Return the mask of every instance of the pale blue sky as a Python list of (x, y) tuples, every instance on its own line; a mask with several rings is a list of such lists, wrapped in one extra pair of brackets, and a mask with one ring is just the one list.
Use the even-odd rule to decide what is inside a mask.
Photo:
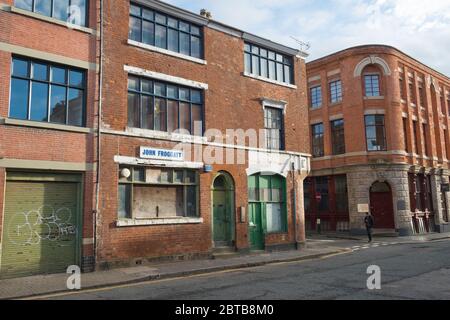
[(280, 43), (294, 47), (298, 46), (291, 36), (311, 44), (309, 61), (351, 46), (371, 43), (391, 45), (450, 77), (450, 0), (286, 0), (166, 0), (164, 1), (197, 13), (203, 8), (211, 12), (214, 19)]

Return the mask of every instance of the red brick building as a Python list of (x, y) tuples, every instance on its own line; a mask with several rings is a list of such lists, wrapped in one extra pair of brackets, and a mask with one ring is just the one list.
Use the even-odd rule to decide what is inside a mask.
[(94, 253), (93, 215), (95, 178), (95, 135), (98, 93), (96, 89), (98, 81), (97, 73), (98, 9), (96, 1), (90, 1), (88, 7), (85, 0), (72, 0), (70, 9), (59, 2), (52, 8), (49, 2), (3, 0), (0, 6), (0, 233), (0, 277), (4, 278), (41, 273), (65, 272), (68, 265), (80, 265), (85, 270), (92, 269)]
[(125, 1), (105, 2), (104, 14), (103, 89), (100, 154), (100, 192), (97, 231), (97, 264), (103, 268), (113, 265), (141, 264), (149, 260), (206, 257), (217, 251), (273, 250), (294, 247), (305, 242), (302, 195), (303, 180), (309, 169), (309, 137), (308, 132), (305, 54), (295, 50), (159, 1), (147, 0)]
[(370, 210), (375, 217), (375, 228), (396, 232), (401, 235), (449, 230), (449, 159), (450, 79), (397, 49), (388, 46), (368, 45), (344, 50), (308, 63), (307, 68), (310, 103), (310, 119), (312, 154), (312, 176), (305, 181), (306, 229), (316, 229), (319, 218), (321, 230), (363, 232), (365, 211)]

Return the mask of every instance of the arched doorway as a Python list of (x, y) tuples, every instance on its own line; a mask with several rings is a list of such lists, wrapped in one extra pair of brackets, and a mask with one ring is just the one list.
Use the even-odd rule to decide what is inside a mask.
[(228, 173), (220, 172), (213, 181), (212, 196), (213, 220), (213, 240), (215, 248), (226, 247), (231, 247), (234, 243), (234, 231), (235, 227), (234, 218), (234, 183), (232, 178)]
[(374, 228), (385, 229), (395, 229), (394, 212), (393, 208), (392, 191), (390, 185), (387, 183), (378, 181), (371, 185), (370, 192), (370, 207), (371, 213), (374, 218)]

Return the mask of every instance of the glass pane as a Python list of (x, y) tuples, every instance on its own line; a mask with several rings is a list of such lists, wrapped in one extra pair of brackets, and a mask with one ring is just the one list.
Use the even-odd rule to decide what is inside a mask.
[(55, 67), (51, 67), (51, 82), (56, 83), (65, 84), (66, 82), (66, 70), (62, 68)]
[(138, 182), (144, 182), (145, 180), (145, 172), (144, 168), (133, 168), (133, 181)]
[(180, 21), (179, 24), (179, 29), (182, 31), (190, 32), (190, 25), (187, 23)]
[(166, 16), (156, 13), (155, 16), (155, 21), (162, 24), (166, 24)]
[(269, 52), (265, 49), (262, 49), (261, 47), (260, 51), (260, 55), (264, 57), (267, 57), (268, 53)]
[(178, 34), (179, 34), (177, 30), (169, 29), (168, 30), (168, 50), (174, 51), (177, 52), (179, 51), (179, 39)]
[(164, 96), (165, 98), (166, 94), (166, 85), (161, 83), (155, 82), (154, 87), (155, 92), (154, 90), (155, 95)]
[(141, 91), (147, 93), (153, 93), (152, 82), (152, 81), (144, 79), (142, 79), (141, 82)]
[(366, 116), (365, 119), (366, 126), (373, 125), (375, 125), (375, 117), (373, 116)]
[(167, 131), (166, 118), (166, 100), (157, 98), (156, 97), (155, 102), (155, 130), (160, 131)]
[(50, 114), (50, 122), (64, 124), (66, 123), (66, 87), (52, 85), (51, 88)]
[(190, 55), (190, 37), (188, 34), (180, 32), (179, 37), (180, 35), (180, 53), (187, 55)]
[(276, 54), (276, 60), (280, 62), (284, 61), (283, 60), (283, 56), (280, 54)]
[(196, 181), (196, 175), (195, 171), (186, 171), (185, 182), (185, 183), (194, 184)]
[(186, 211), (187, 216), (192, 217), (198, 216), (197, 215), (197, 187), (193, 186), (190, 186), (186, 188), (186, 203), (187, 213)]
[(140, 127), (139, 114), (139, 95), (134, 93), (128, 93), (128, 126), (131, 127), (138, 128)]
[(271, 61), (269, 61), (269, 75), (270, 79), (275, 80), (276, 78), (276, 67), (275, 62)]
[(259, 55), (259, 47), (258, 47), (254, 45), (252, 45), (251, 50), (251, 52), (257, 55)]
[(68, 106), (68, 124), (75, 126), (83, 126), (84, 112), (84, 91), (76, 89), (69, 89)]
[(120, 184), (119, 186), (118, 195), (119, 199), (118, 204), (118, 217), (121, 218), (131, 218), (130, 207), (131, 191), (130, 193), (131, 187), (131, 185), (128, 185), (124, 184), (124, 185)]
[(32, 0), (15, 0), (15, 6), (19, 8), (27, 10), (32, 11)]
[(259, 60), (258, 56), (252, 56), (252, 74), (257, 75), (259, 75), (260, 70), (259, 67)]
[(48, 16), (51, 16), (51, 0), (35, 0), (35, 12), (38, 13)]
[(142, 128), (144, 129), (148, 129), (153, 130), (154, 123), (153, 120), (153, 97), (143, 95), (141, 99), (142, 99), (141, 104), (142, 102)]
[(251, 45), (247, 43), (245, 43), (244, 46), (244, 51), (249, 52), (251, 52)]
[(129, 39), (132, 40), (136, 41), (141, 42), (141, 20), (140, 18), (130, 17), (129, 24)]
[(141, 8), (138, 6), (131, 4), (130, 7), (130, 14), (138, 16), (142, 15), (141, 14)]
[(201, 58), (200, 39), (200, 38), (193, 36), (191, 36), (191, 56), (198, 58)]
[(167, 107), (168, 109), (168, 130), (167, 130), (169, 133), (175, 131), (177, 128), (178, 130), (178, 102), (169, 100), (168, 103)]
[(14, 76), (27, 77), (29, 76), (28, 71), (28, 69), (29, 63), (26, 61), (18, 59), (13, 59), (13, 63), (12, 74)]
[(71, 0), (70, 13), (69, 18), (70, 16), (69, 22), (83, 26), (87, 25), (86, 24), (86, 6), (87, 8), (86, 1), (88, 0)]
[(168, 85), (167, 88), (167, 97), (172, 98), (178, 99), (178, 87), (170, 85)]
[(144, 9), (143, 8), (142, 14), (143, 18), (148, 20), (152, 20), (153, 22), (154, 16), (154, 12), (152, 10)]
[(41, 83), (32, 83), (31, 107), (30, 120), (39, 121), (47, 121), (48, 107), (48, 85)]
[(292, 83), (291, 80), (291, 69), (290, 67), (285, 65), (284, 68), (285, 82), (288, 83)]
[(284, 69), (282, 64), (278, 63), (277, 64), (277, 81), (282, 82), (284, 81), (283, 74)]
[(56, 19), (67, 21), (68, 16), (69, 0), (61, 0), (57, 1), (53, 1), (54, 8), (53, 15)]
[(168, 26), (175, 28), (178, 28), (178, 20), (177, 20), (173, 18), (168, 18), (168, 23), (167, 21)]
[(32, 63), (32, 78), (37, 80), (41, 80), (45, 81), (48, 80), (48, 66), (44, 64), (36, 63)]
[(278, 232), (282, 231), (281, 207), (281, 204), (277, 203), (270, 203), (266, 204), (266, 211), (267, 231), (270, 232)]
[(28, 105), (29, 85), (29, 81), (25, 80), (13, 79), (11, 81), (11, 96), (9, 116), (10, 118), (26, 120), (27, 119), (28, 111)]
[(267, 78), (268, 78), (268, 61), (265, 59), (261, 59), (261, 76)]
[(190, 99), (190, 90), (186, 88), (179, 88), (179, 99), (182, 100), (189, 101)]
[(167, 31), (166, 27), (158, 25), (156, 25), (155, 42), (155, 46), (166, 49), (167, 45)]
[(269, 51), (268, 55), (269, 59), (275, 60), (275, 53), (270, 51)]
[(195, 26), (191, 25), (191, 33), (195, 35), (200, 35), (200, 28), (199, 28)]
[(250, 75), (251, 71), (251, 55), (247, 53), (245, 53), (244, 64), (245, 62), (245, 72), (249, 73)]
[(154, 43), (154, 23), (150, 22), (144, 20), (143, 23), (142, 38), (143, 36), (142, 42), (146, 44), (153, 45)]
[(80, 87), (84, 87), (84, 72), (83, 72), (71, 70), (69, 72), (69, 85), (71, 86)]
[(202, 99), (201, 94), (202, 96), (201, 91), (195, 90), (191, 90), (191, 101), (194, 103), (201, 103)]
[(128, 89), (133, 90), (139, 91), (139, 78), (133, 77), (128, 77)]
[(192, 105), (192, 120), (194, 128), (193, 133), (194, 135), (201, 136), (203, 135), (203, 125), (202, 110), (202, 106), (200, 105)]
[(180, 125), (180, 129), (184, 129), (190, 132), (190, 108), (189, 104), (185, 103), (180, 103), (179, 108)]
[(173, 182), (176, 183), (183, 183), (183, 180), (184, 174), (183, 170), (175, 170), (174, 173)]

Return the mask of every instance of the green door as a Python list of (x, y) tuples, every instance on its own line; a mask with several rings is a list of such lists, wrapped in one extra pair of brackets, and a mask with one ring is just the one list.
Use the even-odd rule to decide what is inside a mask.
[(252, 250), (264, 250), (264, 233), (262, 219), (262, 211), (263, 205), (260, 203), (249, 203), (249, 232), (250, 246)]
[(231, 238), (230, 229), (230, 222), (231, 218), (229, 217), (230, 213), (227, 207), (226, 195), (226, 191), (221, 191), (213, 190), (213, 207), (214, 223), (213, 227), (214, 233), (214, 241), (216, 246), (226, 246), (230, 245)]
[(0, 278), (7, 278), (37, 274), (65, 272), (68, 266), (78, 263), (78, 240), (80, 211), (79, 206), (79, 183), (48, 181), (7, 181), (6, 185), (2, 253), (0, 269)]

